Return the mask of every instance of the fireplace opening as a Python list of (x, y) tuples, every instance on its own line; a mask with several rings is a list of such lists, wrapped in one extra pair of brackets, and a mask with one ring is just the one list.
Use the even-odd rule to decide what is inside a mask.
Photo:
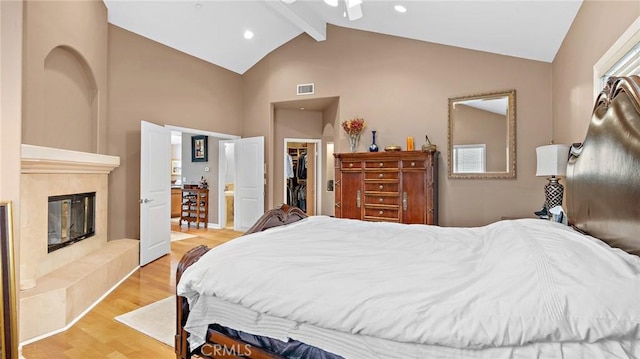
[(92, 236), (95, 234), (95, 192), (83, 193), (66, 195), (52, 196), (48, 197), (48, 253), (52, 252)]

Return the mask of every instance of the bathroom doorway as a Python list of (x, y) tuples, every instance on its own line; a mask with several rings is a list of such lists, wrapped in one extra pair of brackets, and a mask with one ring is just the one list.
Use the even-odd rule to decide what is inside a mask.
[(219, 203), (220, 207), (219, 211), (220, 215), (219, 223), (221, 223), (222, 228), (230, 229), (234, 229), (234, 220), (235, 168), (235, 164), (234, 160), (235, 156), (235, 146), (233, 141), (221, 141), (219, 145), (220, 146), (219, 173), (219, 183), (223, 186), (224, 200)]

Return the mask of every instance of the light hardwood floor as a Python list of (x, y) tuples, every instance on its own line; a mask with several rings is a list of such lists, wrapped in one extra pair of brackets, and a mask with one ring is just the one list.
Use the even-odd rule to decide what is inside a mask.
[(175, 294), (175, 270), (182, 255), (195, 246), (202, 244), (213, 247), (240, 236), (242, 233), (227, 229), (213, 230), (179, 227), (176, 223), (172, 223), (172, 230), (195, 234), (200, 237), (171, 242), (171, 253), (139, 269), (126, 280), (68, 330), (25, 346), (22, 354), (26, 359), (59, 358), (176, 358), (172, 348), (116, 321), (115, 317)]

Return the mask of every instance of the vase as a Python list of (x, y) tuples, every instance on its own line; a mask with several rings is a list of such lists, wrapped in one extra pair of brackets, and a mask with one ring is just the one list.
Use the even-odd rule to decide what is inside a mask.
[(378, 152), (379, 149), (376, 143), (376, 131), (374, 130), (372, 130), (372, 143), (369, 147), (369, 152)]
[(349, 137), (349, 146), (350, 152), (354, 153), (357, 152), (357, 149), (360, 137), (360, 134), (350, 134)]

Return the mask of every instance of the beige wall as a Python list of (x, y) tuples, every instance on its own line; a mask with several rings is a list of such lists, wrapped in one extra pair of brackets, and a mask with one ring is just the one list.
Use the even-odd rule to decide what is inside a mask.
[[(25, 1), (24, 83), (25, 89), (23, 96), (22, 143), (97, 153), (106, 153), (107, 99), (107, 10), (103, 2), (98, 0), (88, 1)], [(73, 63), (68, 57), (74, 57), (77, 63)], [(76, 73), (85, 70), (84, 74)]]
[(120, 156), (121, 166), (110, 174), (109, 193), (109, 238), (139, 238), (140, 126), (141, 120), (163, 125), (170, 125), (229, 134), (241, 135), (242, 129), (242, 79), (240, 75), (205, 62), (115, 26), (109, 25), (109, 83), (110, 93), (108, 105), (109, 120), (108, 129), (108, 150), (110, 155)]
[[(21, 127), (22, 69), (23, 23), (23, 5), (22, 0), (16, 1), (0, 1), (0, 156), (0, 201), (11, 201), (13, 205), (14, 216), (13, 220), (14, 248), (14, 280), (16, 292), (20, 281), (19, 271), (20, 265), (19, 257), (20, 249), (20, 219), (18, 214), (20, 210), (20, 177)], [(18, 340), (19, 328), (12, 328), (15, 344)], [(13, 293), (16, 305), (19, 305), (17, 298), (17, 293)]]
[[(0, 201), (12, 201), (14, 206), (14, 212), (19, 214), (20, 188), (21, 150), (21, 126), (22, 72), (23, 16), (23, 6), (22, 1), (0, 1), (0, 134)], [(16, 214), (14, 221), (14, 233), (16, 237), (16, 246), (18, 245), (17, 236), (19, 218)]]
[(517, 144), (518, 180), (448, 180), (446, 176), (446, 150), (440, 156), (440, 224), (445, 225), (477, 225), (499, 220), (501, 216), (529, 216), (542, 205), (544, 180), (535, 176), (535, 148), (551, 140), (551, 64), (469, 50), (360, 31), (329, 26), (327, 40), (319, 43), (303, 34), (274, 51), (244, 75), (244, 136), (267, 135), (268, 191), (267, 208), (275, 205), (281, 200), (275, 196), (274, 185), (281, 185), (275, 181), (274, 158), (279, 158), (272, 145), (274, 121), (270, 111), (270, 103), (295, 99), (295, 84), (314, 82), (316, 86), (315, 97), (340, 97), (340, 104), (334, 124), (336, 152), (345, 151), (348, 147), (346, 136), (339, 126), (340, 121), (356, 116), (365, 117), (368, 129), (375, 128), (378, 132), (378, 145), (404, 144), (406, 136), (414, 136), (419, 147), (425, 134), (442, 150), (446, 149), (448, 98), (509, 89), (517, 89)]
[(475, 144), (486, 144), (486, 172), (505, 172), (507, 169), (507, 120), (506, 116), (475, 108), (464, 105), (457, 104), (453, 113), (455, 129), (454, 145)]
[(619, 37), (640, 15), (640, 1), (613, 1), (585, 0), (582, 5), (561, 47), (554, 60), (552, 68), (553, 74), (552, 92), (554, 96), (553, 109), (553, 138), (556, 143), (564, 143), (583, 142), (591, 117), (594, 102), (593, 91), (593, 67), (602, 56), (614, 43)]
[(322, 139), (323, 143), (321, 151), (322, 153), (322, 157), (326, 163), (323, 167), (327, 169), (321, 174), (324, 176), (321, 184), (322, 196), (322, 208), (321, 213), (333, 216), (335, 213), (334, 201), (335, 194), (333, 190), (329, 191), (327, 185), (328, 180), (335, 180), (335, 168), (334, 170), (335, 159), (332, 151), (331, 153), (327, 152), (327, 144), (330, 143), (334, 144), (335, 149), (335, 134), (334, 127), (337, 121), (339, 110), (339, 101), (337, 100), (331, 103), (323, 112), (323, 118)]

